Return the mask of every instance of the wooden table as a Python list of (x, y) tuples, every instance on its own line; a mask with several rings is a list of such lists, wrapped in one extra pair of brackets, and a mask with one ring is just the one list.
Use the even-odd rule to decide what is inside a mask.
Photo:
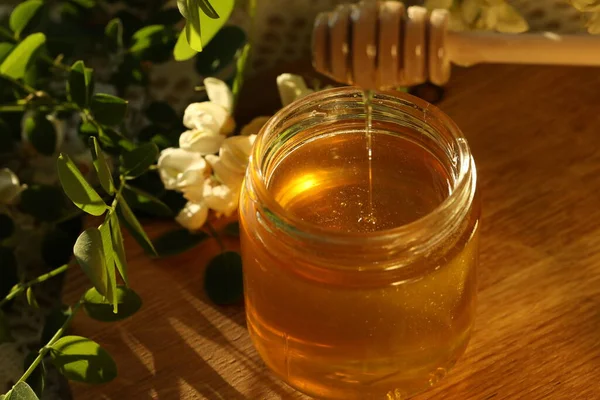
[[(483, 66), (455, 72), (441, 106), (466, 133), (477, 162), (484, 206), (478, 315), (474, 336), (464, 357), (441, 385), (416, 399), (496, 400), (503, 399), (600, 399), (600, 69), (551, 67)], [(75, 399), (223, 399), (227, 400), (304, 399), (270, 375), (252, 348), (245, 326), (243, 307), (214, 307), (203, 294), (203, 266), (219, 247), (210, 241), (181, 256), (151, 262), (128, 236), (126, 240), (132, 286), (144, 298), (144, 308), (130, 319), (117, 324), (101, 324), (81, 315), (75, 321), (74, 332), (96, 339), (116, 358), (120, 374), (114, 382), (101, 386), (72, 385)], [(65, 301), (75, 301), (87, 284), (79, 272), (70, 275), (65, 291)], [(275, 91), (274, 81), (253, 83), (263, 91)], [(147, 229), (154, 235), (167, 227), (160, 224), (149, 224)], [(227, 246), (238, 247), (232, 240)]]

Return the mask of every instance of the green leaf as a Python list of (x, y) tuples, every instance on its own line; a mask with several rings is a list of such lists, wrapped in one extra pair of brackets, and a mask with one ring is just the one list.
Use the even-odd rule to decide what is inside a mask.
[(117, 97), (100, 93), (93, 96), (91, 102), (91, 110), (98, 122), (102, 124), (111, 126), (120, 124), (125, 117), (127, 110), (127, 101)]
[(221, 70), (232, 64), (234, 60), (242, 55), (247, 40), (245, 32), (237, 26), (227, 26), (222, 28), (208, 45), (205, 44), (203, 51), (199, 53), (195, 60), (196, 64), (196, 70), (203, 76), (215, 76)]
[(88, 105), (90, 96), (93, 89), (93, 70), (85, 67), (84, 61), (77, 61), (72, 65), (67, 82), (67, 91), (69, 95), (69, 99), (83, 109)]
[(184, 61), (189, 59), (195, 56), (198, 52), (192, 48), (189, 44), (187, 40), (186, 33), (186, 28), (180, 32), (173, 53), (174, 57), (176, 61)]
[(104, 322), (113, 322), (125, 319), (136, 313), (142, 307), (142, 300), (134, 291), (124, 286), (118, 286), (116, 290), (116, 299), (118, 303), (118, 313), (113, 313), (113, 306), (99, 293), (93, 288), (89, 289), (84, 296), (84, 308), (87, 314), (93, 319)]
[(173, 214), (172, 210), (158, 198), (142, 190), (132, 186), (127, 185), (123, 190), (123, 196), (132, 209), (146, 212), (153, 215), (164, 217), (172, 216)]
[(187, 10), (188, 14), (186, 23), (185, 28), (186, 35), (186, 39), (191, 48), (199, 52), (201, 52), (203, 48), (202, 34), (201, 26), (202, 26), (201, 22), (199, 9), (196, 4), (195, 0), (186, 0), (187, 4)]
[(123, 48), (123, 26), (122, 21), (118, 18), (113, 18), (106, 26), (105, 31), (105, 35), (107, 38), (110, 46), (113, 51)]
[[(45, 384), (46, 369), (43, 360), (34, 370), (31, 374), (27, 379), (26, 382), (32, 389), (37, 396), (41, 397), (44, 390)], [(26, 371), (32, 363), (38, 356), (38, 352), (29, 352), (25, 358), (24, 363), (24, 371)]]
[(146, 234), (138, 220), (122, 196), (118, 198), (118, 205), (117, 210), (119, 219), (125, 226), (134, 238), (146, 252), (157, 257), (156, 249)]
[(108, 278), (107, 269), (105, 266), (105, 257), (103, 249), (103, 242), (101, 232), (96, 227), (90, 227), (85, 230), (78, 238), (73, 249), (75, 257), (85, 273), (88, 277), (95, 288), (101, 293), (106, 296), (108, 293)]
[(170, 126), (175, 124), (180, 123), (180, 119), (176, 112), (167, 102), (161, 101), (155, 101), (149, 105), (145, 111), (146, 116), (152, 123)]
[(242, 263), (241, 257), (237, 252), (227, 251), (213, 258), (209, 263), (206, 270), (204, 286), (208, 297), (215, 303), (221, 305), (232, 304), (241, 301), (243, 294), (243, 286)]
[(125, 252), (124, 247), (124, 243), (118, 218), (115, 213), (111, 213), (109, 222), (111, 232), (112, 246), (115, 251), (114, 259), (116, 267), (124, 282), (126, 286), (130, 286), (129, 285), (127, 270), (127, 264)]
[(215, 9), (214, 9), (209, 0), (198, 0), (198, 3), (200, 8), (205, 15), (212, 19), (218, 19), (219, 15)]
[(17, 38), (19, 37), (21, 32), (25, 29), (30, 22), (35, 16), (43, 5), (43, 0), (28, 0), (18, 5), (12, 12), (10, 16), (9, 25), (11, 29), (15, 34)]
[(246, 67), (250, 53), (251, 46), (248, 42), (242, 50), (241, 54), (237, 60), (236, 65), (236, 74), (232, 86), (232, 92), (234, 99), (234, 108), (237, 103), (244, 81)]
[(79, 336), (65, 336), (52, 345), (49, 353), (53, 363), (58, 368), (59, 372), (70, 380), (75, 381), (96, 384), (106, 383), (112, 381), (117, 375), (117, 367), (111, 356), (95, 342), (89, 339)]
[(5, 43), (0, 43), (0, 66), (5, 59), (6, 59), (13, 49), (14, 49), (15, 45), (11, 43), (3, 42)]
[(158, 147), (153, 143), (145, 143), (132, 150), (121, 155), (121, 173), (128, 177), (136, 177), (141, 175), (148, 170), (149, 167), (155, 163), (158, 157)]
[(240, 233), (240, 226), (238, 221), (230, 223), (229, 224), (225, 226), (224, 231), (225, 234), (229, 236), (239, 237)]
[(41, 154), (49, 156), (53, 154), (56, 150), (57, 135), (54, 126), (51, 121), (49, 121), (43, 113), (36, 113), (27, 117), (24, 122), (24, 133), (35, 149)]
[[(203, 46), (207, 46), (220, 29), (222, 28), (229, 18), (235, 6), (235, 0), (220, 0), (214, 3), (214, 7), (219, 17), (218, 19), (213, 19), (203, 13), (200, 13), (200, 25), (202, 26), (201, 37), (201, 42)], [(193, 44), (191, 48), (195, 48)]]
[(57, 160), (58, 175), (62, 186), (67, 195), (75, 205), (87, 213), (96, 216), (102, 215), (108, 208), (100, 196), (89, 184), (82, 175), (75, 165), (66, 154), (61, 154)]
[(38, 304), (34, 294), (33, 291), (32, 287), (28, 287), (26, 291), (26, 297), (28, 305), (36, 309), (40, 308), (39, 307), (39, 304)]
[(139, 59), (157, 62), (162, 62), (167, 60), (172, 52), (176, 41), (176, 33), (172, 27), (163, 25), (152, 25), (141, 28), (132, 37), (132, 45), (129, 50), (132, 55)]
[(91, 137), (90, 140), (91, 142), (90, 147), (93, 159), (93, 163), (97, 173), (101, 185), (107, 194), (112, 194), (115, 192), (115, 188), (109, 167), (98, 141), (95, 137)]
[(42, 33), (35, 33), (28, 36), (16, 46), (13, 50), (4, 60), (0, 66), (0, 74), (6, 75), (12, 78), (17, 79), (23, 78), (28, 68), (35, 59), (41, 46), (46, 42), (46, 36)]
[(14, 224), (13, 220), (8, 215), (4, 214), (0, 214), (0, 240), (8, 238), (13, 235), (15, 225)]
[(41, 336), (40, 342), (45, 344), (49, 342), (55, 334), (65, 323), (72, 313), (72, 309), (67, 306), (62, 305), (52, 309), (45, 319), (44, 325)]
[(154, 241), (155, 247), (160, 257), (166, 257), (180, 254), (193, 248), (200, 243), (210, 237), (207, 233), (201, 232), (194, 234), (185, 229), (179, 229), (177, 230), (171, 231), (164, 234)]
[(0, 344), (10, 342), (14, 342), (14, 338), (12, 337), (10, 328), (8, 324), (8, 322), (3, 312), (0, 309)]
[(13, 400), (38, 400), (37, 396), (31, 387), (25, 382), (19, 382), (14, 386), (10, 392), (8, 399)]
[(112, 246), (112, 235), (110, 225), (110, 216), (108, 216), (104, 223), (98, 228), (101, 233), (104, 257), (104, 263), (107, 273), (107, 291), (105, 296), (110, 305), (112, 304), (114, 313), (118, 313), (117, 284), (115, 268), (114, 250)]
[(63, 208), (65, 204), (65, 199), (61, 189), (58, 187), (42, 185), (31, 185), (21, 193), (21, 197), (19, 207), (21, 211), (32, 216), (39, 221), (50, 222), (55, 220), (61, 216)]

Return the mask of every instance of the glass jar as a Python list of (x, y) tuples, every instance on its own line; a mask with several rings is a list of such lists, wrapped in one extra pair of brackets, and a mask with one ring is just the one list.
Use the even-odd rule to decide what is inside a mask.
[(248, 329), (257, 351), (271, 370), (294, 388), (313, 397), (327, 399), (404, 399), (437, 383), (466, 349), (475, 315), (476, 279), (480, 206), (476, 190), (476, 170), (467, 142), (454, 122), (440, 110), (422, 100), (400, 92), (375, 92), (372, 103), (371, 156), (366, 147), (364, 96), (359, 88), (336, 88), (309, 95), (281, 110), (264, 126), (255, 143), (240, 200), (241, 241)]

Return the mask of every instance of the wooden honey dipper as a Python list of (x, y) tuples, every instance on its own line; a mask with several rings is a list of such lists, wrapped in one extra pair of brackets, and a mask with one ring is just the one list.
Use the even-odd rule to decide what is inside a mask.
[(317, 71), (337, 81), (362, 87), (366, 89), (380, 89), (401, 86), (410, 86), (429, 81), (438, 85), (444, 85), (450, 78), (450, 63), (465, 66), (481, 63), (504, 63), (600, 66), (600, 38), (589, 35), (560, 35), (551, 33), (527, 34), (506, 34), (483, 32), (453, 32), (448, 30), (449, 13), (442, 9), (433, 10), (430, 14), (425, 8), (415, 6), (406, 8), (400, 1), (364, 1), (357, 4), (343, 4), (331, 12), (319, 14), (315, 21), (313, 33), (313, 65)]

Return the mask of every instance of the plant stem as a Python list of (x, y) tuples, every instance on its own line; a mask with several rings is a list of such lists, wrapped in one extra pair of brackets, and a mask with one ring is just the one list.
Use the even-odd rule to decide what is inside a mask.
[(220, 247), (223, 253), (226, 249), (225, 245), (220, 236), (213, 226), (209, 221), (208, 222), (207, 220), (206, 225), (212, 237), (216, 240)]
[(0, 105), (0, 112), (20, 112), (25, 110), (25, 105), (15, 104), (11, 104), (9, 105)]
[(17, 285), (5, 298), (0, 301), (0, 307), (9, 301), (21, 294), (25, 291), (30, 287), (43, 282), (63, 273), (70, 267), (66, 264), (57, 268), (26, 283)]
[(15, 384), (15, 385), (26, 380), (40, 364), (47, 353), (51, 348), (54, 343), (59, 340), (68, 328), (72, 320), (81, 306), (83, 302), (81, 299), (73, 306), (71, 315), (67, 319), (55, 334), (46, 345), (39, 350), (39, 353), (35, 360), (33, 361), (25, 372), (19, 379)]

